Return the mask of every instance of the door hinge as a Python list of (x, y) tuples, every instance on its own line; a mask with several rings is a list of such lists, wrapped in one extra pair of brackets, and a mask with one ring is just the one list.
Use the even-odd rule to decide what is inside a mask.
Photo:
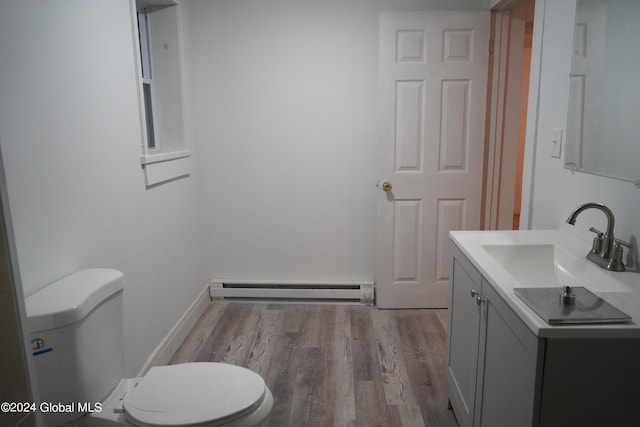
[(491, 40), (490, 38), (489, 43), (489, 54), (493, 54), (494, 52), (494, 40)]

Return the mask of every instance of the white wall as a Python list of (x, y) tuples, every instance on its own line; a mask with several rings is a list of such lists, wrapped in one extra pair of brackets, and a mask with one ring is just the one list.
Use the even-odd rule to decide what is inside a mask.
[[(538, 110), (537, 136), (534, 171), (531, 229), (554, 229), (560, 227), (590, 243), (592, 234), (588, 232), (588, 227), (593, 226), (604, 231), (606, 224), (605, 216), (598, 211), (586, 212), (579, 217), (575, 227), (568, 226), (564, 222), (572, 210), (581, 203), (593, 201), (604, 203), (612, 209), (616, 217), (616, 236), (627, 241), (632, 240), (638, 246), (640, 235), (640, 190), (631, 183), (580, 173), (573, 173), (563, 168), (563, 159), (552, 158), (550, 154), (552, 129), (566, 126), (573, 34), (573, 27), (575, 12), (575, 1), (536, 1), (537, 13), (544, 7), (544, 27), (540, 76), (540, 94)], [(630, 116), (636, 112), (627, 112)], [(636, 163), (640, 163), (640, 159), (636, 159)]]
[(380, 11), (444, 9), (483, 9), (483, 0), (349, 0), (319, 0), (299, 2), (280, 0), (245, 0), (223, 1), (191, 0), (185, 4), (185, 35), (191, 54), (187, 56), (187, 73), (192, 89), (191, 115), (202, 179), (209, 274), (214, 277), (245, 279), (369, 280), (374, 278), (376, 218), (378, 75), (378, 15)]
[(125, 374), (134, 376), (157, 345), (205, 285), (196, 181), (194, 176), (146, 190), (140, 163), (141, 128), (137, 101), (133, 41), (128, 0), (69, 0), (64, 2), (3, 1), (0, 6), (0, 142), (3, 153), (20, 270), (25, 296), (78, 269), (94, 267), (111, 267), (123, 271), (125, 276)]

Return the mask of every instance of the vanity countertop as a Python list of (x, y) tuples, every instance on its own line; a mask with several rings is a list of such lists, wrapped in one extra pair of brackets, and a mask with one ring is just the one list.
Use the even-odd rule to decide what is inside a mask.
[[(640, 338), (640, 274), (634, 271), (618, 272), (609, 272), (588, 261), (585, 257), (590, 247), (579, 240), (560, 230), (523, 230), (521, 231), (450, 231), (450, 238), (536, 336), (544, 338)], [(583, 286), (632, 317), (632, 323), (610, 324), (551, 325), (545, 322), (516, 296), (513, 289), (517, 287), (557, 286), (559, 291), (561, 285)], [(518, 263), (526, 268), (526, 257), (518, 260), (504, 260), (502, 265), (488, 250), (495, 248), (503, 248), (510, 245), (519, 247), (548, 248), (552, 247), (561, 255), (556, 267), (561, 274), (539, 280), (543, 282), (517, 280), (507, 269)], [(532, 277), (537, 276), (538, 271), (532, 271)]]

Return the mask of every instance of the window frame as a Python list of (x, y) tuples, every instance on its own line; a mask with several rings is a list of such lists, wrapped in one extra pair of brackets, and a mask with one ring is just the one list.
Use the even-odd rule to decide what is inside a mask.
[[(184, 113), (182, 71), (182, 60), (180, 48), (180, 24), (178, 4), (172, 0), (130, 0), (134, 40), (135, 62), (139, 115), (141, 127), (141, 154), (140, 159), (145, 178), (145, 186), (149, 188), (170, 181), (191, 175), (191, 150), (187, 147), (184, 135)], [(173, 141), (172, 145), (163, 146), (167, 141), (163, 134), (159, 124), (160, 110), (158, 106), (164, 101), (158, 99), (157, 82), (153, 79), (158, 75), (154, 68), (152, 27), (149, 13), (174, 6), (175, 16), (175, 31), (171, 40), (176, 47), (178, 82), (178, 102), (171, 106), (178, 114), (172, 119), (179, 120), (177, 128), (171, 129), (179, 134), (178, 141)], [(146, 108), (149, 104), (151, 111)], [(140, 16), (144, 18), (141, 23)]]

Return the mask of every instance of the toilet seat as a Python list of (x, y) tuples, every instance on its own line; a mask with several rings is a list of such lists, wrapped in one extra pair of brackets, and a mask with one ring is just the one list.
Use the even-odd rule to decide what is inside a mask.
[(245, 368), (222, 363), (203, 362), (153, 367), (148, 372), (126, 396), (122, 403), (126, 418), (130, 423), (140, 426), (220, 425), (242, 417), (255, 411), (262, 403), (267, 393), (266, 386), (261, 376)]

